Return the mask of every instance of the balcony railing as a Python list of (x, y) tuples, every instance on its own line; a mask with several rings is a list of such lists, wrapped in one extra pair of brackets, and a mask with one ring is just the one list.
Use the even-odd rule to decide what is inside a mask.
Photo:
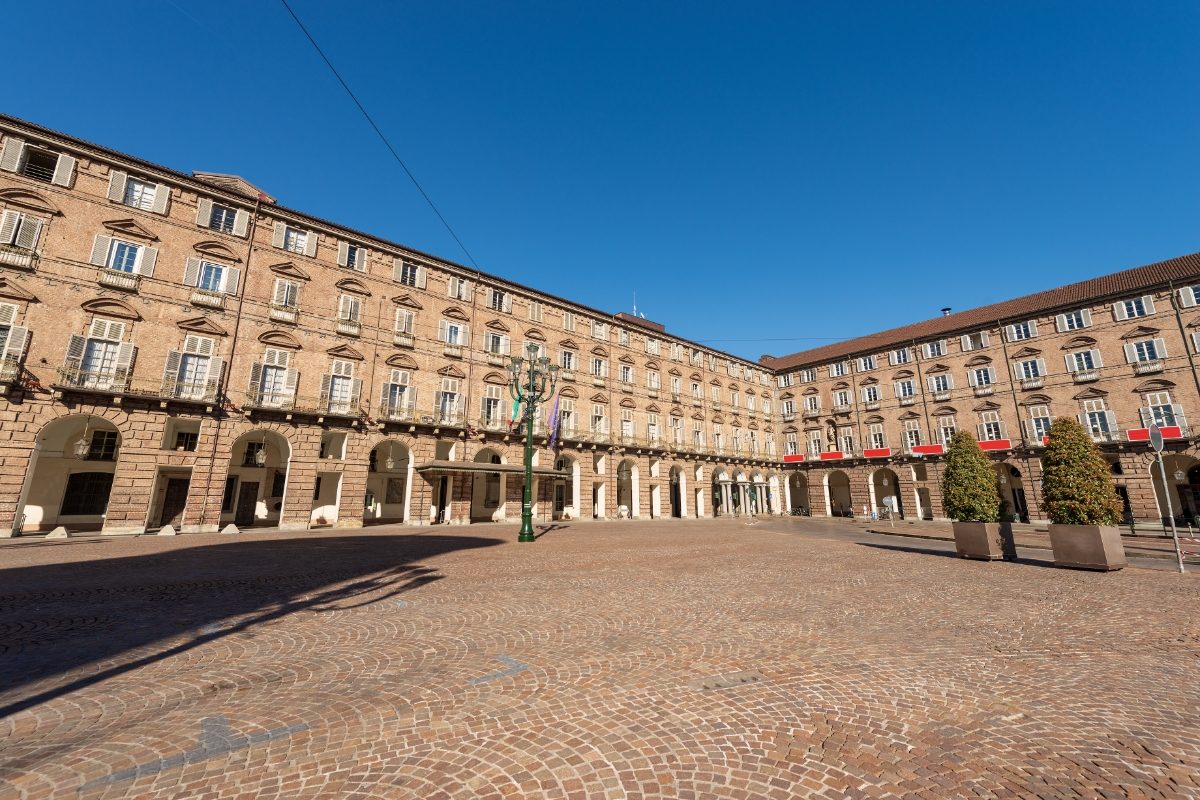
[(297, 308), (294, 306), (288, 306), (272, 304), (270, 308), (269, 315), (270, 319), (281, 322), (290, 323), (295, 323), (297, 318)]
[(1135, 374), (1140, 375), (1155, 373), (1163, 371), (1163, 365), (1161, 360), (1148, 360), (1144, 361), (1139, 361), (1134, 363), (1134, 370)]
[(508, 420), (504, 419), (503, 415), (498, 414), (491, 416), (482, 416), (478, 419), (477, 423), (480, 428), (484, 430), (495, 431), (507, 430), (509, 427)]
[(649, 398), (658, 399), (660, 396), (660, 390), (656, 387), (651, 387), (647, 389), (647, 394)]
[(691, 399), (691, 405), (694, 407), (702, 407), (702, 398), (694, 396)]
[(847, 404), (838, 404), (833, 406), (833, 413), (838, 414), (845, 414), (849, 413), (852, 409), (851, 405)]
[(1088, 431), (1094, 442), (1115, 442), (1120, 440), (1122, 434), (1118, 431)]
[(141, 275), (133, 273), (128, 273), (121, 271), (107, 268), (101, 270), (98, 277), (98, 281), (102, 286), (127, 291), (137, 291), (139, 286)]
[(804, 409), (802, 412), (802, 418), (805, 419), (815, 418), (820, 416), (820, 409)]
[(20, 168), (20, 174), (38, 181), (47, 182), (52, 182), (54, 175), (55, 167), (48, 164), (39, 163), (31, 158)]
[(576, 375), (575, 370), (561, 369), (559, 373), (559, 380), (574, 382), (576, 379)]
[(507, 358), (503, 353), (488, 351), (485, 354), (485, 360), (488, 365), (500, 367), (506, 365)]
[(599, 375), (592, 375), (591, 380), (592, 384), (599, 387), (602, 387), (606, 385), (606, 377)]
[(167, 379), (163, 382), (161, 393), (162, 397), (187, 401), (210, 403), (215, 402), (217, 397), (218, 380), (210, 380), (190, 382)]
[(627, 381), (620, 381), (620, 390), (624, 393), (628, 394), (632, 394), (634, 389), (632, 383)]
[(987, 396), (994, 394), (994, 386), (990, 385), (980, 385), (973, 387), (974, 395), (978, 397)]
[(127, 372), (115, 370), (103, 371), (84, 371), (75, 367), (63, 367), (58, 369), (55, 385), (61, 387), (113, 394), (123, 394), (129, 390), (130, 376)]
[(443, 343), (443, 354), (448, 357), (457, 358), (463, 358), (463, 345), (448, 343)]
[(225, 305), (225, 294), (197, 288), (193, 290), (190, 299), (190, 303), (194, 305), (219, 309), (223, 309)]
[(935, 402), (944, 402), (950, 400), (951, 395), (950, 391), (946, 390), (941, 391), (935, 391), (932, 393), (932, 397)]
[(361, 324), (359, 320), (345, 319), (341, 319), (337, 322), (336, 331), (339, 334), (356, 337), (360, 336), (361, 332)]
[(31, 270), (35, 268), (39, 257), (37, 253), (29, 249), (10, 244), (0, 244), (0, 264), (7, 266)]
[(1044, 377), (1040, 376), (1032, 377), (1022, 378), (1020, 382), (1021, 388), (1026, 390), (1043, 388), (1044, 384)]
[(782, 416), (782, 421), (786, 423), (794, 422), (796, 418), (796, 414), (794, 413), (784, 413)]
[(721, 401), (717, 400), (712, 400), (710, 404), (712, 410), (718, 412), (722, 410), (722, 405)]
[(319, 397), (316, 410), (321, 413), (336, 416), (356, 417), (361, 415), (358, 398), (344, 398), (323, 394)]
[(671, 401), (677, 404), (681, 402), (681, 392), (671, 392)]
[(0, 383), (8, 384), (14, 381), (22, 375), (22, 367), (20, 362), (16, 358), (9, 357), (0, 360)]
[(410, 333), (398, 332), (394, 332), (393, 337), (393, 343), (395, 347), (413, 348), (415, 343), (414, 335)]
[(433, 424), (462, 427), (464, 420), (464, 416), (461, 410), (454, 408), (450, 409), (442, 408), (434, 408), (429, 416)]
[(296, 403), (296, 397), (295, 393), (277, 389), (270, 389), (248, 392), (246, 396), (246, 404), (252, 408), (269, 408), (290, 411)]
[(915, 405), (916, 401), (915, 396), (903, 396), (898, 398), (898, 402), (900, 406), (910, 406)]
[(1072, 373), (1073, 381), (1077, 383), (1093, 382), (1098, 380), (1100, 376), (1098, 369), (1089, 369), (1087, 370), (1078, 370)]
[(396, 404), (386, 403), (382, 406), (378, 415), (381, 420), (395, 422), (414, 421), (415, 413), (415, 405), (413, 402)]

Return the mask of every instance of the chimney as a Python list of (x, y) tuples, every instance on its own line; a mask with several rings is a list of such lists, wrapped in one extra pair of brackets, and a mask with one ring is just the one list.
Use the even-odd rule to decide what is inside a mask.
[(940, 310), (943, 316), (950, 316), (952, 311), (951, 307), (944, 307)]

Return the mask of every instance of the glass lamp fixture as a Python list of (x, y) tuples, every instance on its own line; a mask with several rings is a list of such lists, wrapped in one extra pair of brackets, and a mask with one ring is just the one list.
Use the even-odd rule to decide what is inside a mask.
[(255, 464), (259, 467), (265, 466), (267, 458), (265, 449), (266, 445), (266, 437), (264, 432), (260, 447), (255, 454), (254, 457)]
[(90, 443), (88, 436), (90, 429), (90, 416), (88, 416), (85, 423), (85, 429), (83, 434), (79, 441), (74, 445), (74, 452), (77, 458), (81, 460), (87, 460), (90, 450)]

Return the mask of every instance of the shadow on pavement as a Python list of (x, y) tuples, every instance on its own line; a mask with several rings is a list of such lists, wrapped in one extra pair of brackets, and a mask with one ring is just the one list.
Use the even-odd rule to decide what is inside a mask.
[[(418, 562), (445, 553), (500, 544), (503, 540), (472, 536), (374, 535), (232, 541), (132, 556), (0, 569), (0, 687), (0, 719), (107, 679), (300, 611), (321, 612), (354, 608), (384, 600), (442, 578), (435, 569)], [(14, 689), (92, 664), (101, 668), (30, 696), (14, 697)], [(158, 649), (155, 643), (171, 639)]]
[[(946, 550), (928, 547), (910, 546), (877, 543), (857, 542), (859, 546), (894, 551), (946, 557), (958, 560), (963, 560), (954, 549)], [(1007, 559), (994, 563), (1012, 563), (1029, 566), (1055, 568), (1052, 561), (1043, 560), (1024, 557), (1018, 557), (1014, 559)]]

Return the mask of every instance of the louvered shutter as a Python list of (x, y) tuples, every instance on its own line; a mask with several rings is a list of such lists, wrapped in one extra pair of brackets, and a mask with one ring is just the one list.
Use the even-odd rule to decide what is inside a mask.
[(974, 369), (968, 369), (968, 382), (971, 387), (977, 386), (976, 374)]
[(351, 391), (350, 404), (352, 410), (356, 410), (360, 407), (360, 402), (362, 386), (362, 380), (357, 378), (351, 380)]
[(1027, 323), (1029, 334), (1031, 338), (1037, 337), (1038, 333), (1036, 320), (1029, 320)]
[(18, 309), (17, 305), (5, 303), (0, 303), (0, 325), (11, 325), (15, 320)]
[(189, 335), (185, 337), (185, 351), (204, 356), (211, 356), (214, 351), (214, 338), (195, 335)]
[(1015, 334), (1016, 326), (1014, 325), (1005, 326), (1005, 334), (1007, 341), (1012, 342), (1016, 340)]
[(1015, 379), (1019, 380), (1023, 378), (1023, 373), (1022, 366), (1021, 362), (1015, 362), (1012, 364), (1012, 368), (1013, 374)]
[(9, 326), (8, 334), (3, 351), (0, 355), (3, 360), (20, 361), (24, 354), (29, 338), (30, 331), (26, 326)]
[(142, 247), (138, 263), (138, 273), (146, 277), (151, 277), (153, 274), (158, 254), (158, 249), (154, 247)]
[(251, 370), (249, 382), (248, 391), (253, 398), (258, 399), (258, 395), (261, 389), (263, 369), (263, 365), (258, 363), (251, 364)]
[(367, 272), (369, 268), (370, 252), (365, 248), (359, 245), (354, 268), (355, 270), (363, 273)]
[(304, 255), (310, 258), (315, 257), (317, 251), (318, 235), (316, 231), (309, 230), (307, 234), (305, 244)]
[(347, 242), (343, 241), (338, 241), (337, 260), (337, 265), (340, 267), (346, 267), (348, 262), (349, 246)]
[(87, 341), (85, 337), (77, 335), (72, 335), (69, 340), (64, 363), (66, 368), (77, 370), (81, 368), (83, 357), (86, 349)]
[(402, 283), (403, 260), (398, 257), (393, 257), (393, 280), (398, 283)]
[(24, 216), (19, 226), (14, 243), (18, 247), (33, 250), (36, 248), (40, 235), (41, 228), (43, 223), (41, 219)]
[(211, 222), (212, 208), (213, 204), (211, 199), (205, 198), (199, 198), (197, 206), (196, 225), (203, 227), (209, 227)]
[(1109, 432), (1115, 432), (1118, 430), (1116, 417), (1114, 411), (1109, 410), (1104, 412), (1107, 421), (1107, 425)]
[(503, 303), (503, 311), (507, 313), (511, 313), (512, 309), (512, 297), (511, 293), (505, 293)]
[(209, 363), (206, 392), (207, 397), (214, 397), (219, 389), (225, 367), (225, 360), (218, 358), (210, 358)]
[(1090, 327), (1092, 324), (1092, 318), (1090, 309), (1084, 308), (1086, 309), (1082, 309), (1082, 315), (1085, 328), (1086, 327)]
[(240, 282), (240, 268), (229, 267), (224, 269), (223, 278), (223, 284), (222, 288), (225, 293), (236, 295), (238, 291)]
[(1179, 300), (1182, 307), (1188, 308), (1196, 306), (1197, 301), (1195, 296), (1194, 287), (1190, 286), (1179, 288), (1178, 292)]
[(1136, 349), (1135, 345), (1131, 343), (1127, 343), (1123, 347), (1126, 360), (1127, 363), (1133, 363), (1137, 360)]
[(474, 290), (473, 281), (467, 280), (463, 280), (463, 286), (464, 290), (463, 301), (469, 303), (473, 301), (473, 296)]
[(445, 320), (439, 320), (438, 336), (438, 340), (442, 342), (448, 342), (448, 322)]
[(12, 243), (15, 239), (17, 227), (21, 219), (21, 213), (7, 209), (0, 218), (0, 243), (5, 244)]
[(971, 350), (971, 343), (969, 335), (964, 335), (960, 337), (960, 347), (962, 351), (966, 352)]
[(1074, 373), (1076, 370), (1076, 363), (1074, 359), (1074, 354), (1068, 353), (1064, 355), (1066, 370), (1067, 368), (1068, 373)]
[(1123, 302), (1120, 301), (1113, 303), (1112, 308), (1114, 320), (1121, 321), (1127, 319), (1127, 313)]
[(463, 325), (461, 328), (461, 337), (460, 344), (469, 347), (471, 342), (469, 326)]
[(298, 381), (298, 370), (290, 368), (285, 371), (285, 391), (288, 398), (294, 398), (296, 392)]
[(287, 225), (282, 221), (276, 221), (274, 224), (274, 228), (272, 242), (273, 247), (282, 249), (284, 245)]
[(419, 266), (417, 272), (417, 288), (421, 289), (425, 289), (427, 284), (427, 271), (425, 266)]
[(187, 257), (183, 281), (185, 285), (194, 287), (198, 285), (200, 274), (201, 263), (200, 259), (192, 257)]
[(25, 143), (23, 139), (11, 136), (5, 136), (3, 144), (3, 148), (0, 152), (0, 170), (11, 172), (15, 172), (19, 169), (24, 150)]
[(1155, 313), (1154, 303), (1154, 299), (1152, 295), (1147, 295), (1142, 297), (1147, 316)]
[(1147, 428), (1151, 426), (1154, 422), (1152, 410), (1150, 408), (1142, 407), (1138, 409), (1141, 425)]
[(61, 153), (58, 157), (56, 167), (51, 182), (52, 184), (70, 188), (73, 181), (75, 171), (76, 161), (74, 157)]
[(1065, 314), (1060, 314), (1056, 316), (1056, 331), (1062, 332), (1067, 330), (1067, 325), (1066, 320), (1067, 318)]
[(321, 376), (320, 397), (322, 402), (328, 403), (330, 399), (330, 389), (333, 375), (326, 373)]
[(167, 356), (163, 379), (165, 384), (172, 387), (178, 380), (183, 354), (178, 351), (169, 351)]
[(130, 374), (136, 354), (136, 348), (132, 343), (126, 342), (122, 342), (118, 345), (116, 358), (114, 364), (114, 371), (116, 375), (126, 377)]
[(171, 194), (171, 188), (163, 183), (159, 183), (156, 187), (155, 197), (152, 204), (151, 211), (157, 214), (166, 215), (169, 209)]
[(1093, 362), (1096, 368), (1099, 368), (1103, 366), (1103, 363), (1100, 350), (1098, 349), (1094, 349), (1090, 352), (1092, 352), (1093, 358)]
[(1039, 376), (1044, 376), (1047, 374), (1047, 370), (1045, 362), (1043, 358), (1037, 358), (1036, 363), (1038, 368)]
[(124, 198), (127, 181), (127, 174), (123, 171), (114, 169), (110, 171), (110, 179), (107, 194), (107, 199), (116, 202), (123, 202)]
[(1192, 332), (1191, 336), (1193, 345), (1193, 349), (1197, 352), (1200, 352), (1200, 331)]
[(240, 209), (235, 212), (235, 216), (233, 232), (236, 236), (244, 238), (247, 234), (249, 218), (249, 212)]
[(989, 384), (996, 384), (996, 375), (995, 370), (992, 366), (987, 368), (987, 373), (989, 377)]
[(102, 234), (98, 234), (94, 239), (93, 245), (89, 259), (90, 263), (97, 266), (106, 266), (108, 255), (111, 245), (112, 238)]
[(1161, 338), (1156, 338), (1153, 340), (1155, 348), (1156, 356), (1159, 359), (1163, 359), (1167, 358), (1167, 351), (1165, 345), (1165, 340)]

